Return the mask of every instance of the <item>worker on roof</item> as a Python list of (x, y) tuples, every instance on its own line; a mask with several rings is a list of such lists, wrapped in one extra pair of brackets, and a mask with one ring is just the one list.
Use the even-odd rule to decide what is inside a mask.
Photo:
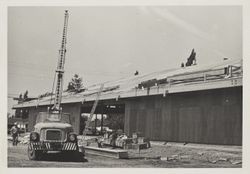
[(18, 142), (19, 129), (17, 125), (17, 123), (16, 121), (10, 130), (12, 136), (13, 146), (16, 146)]

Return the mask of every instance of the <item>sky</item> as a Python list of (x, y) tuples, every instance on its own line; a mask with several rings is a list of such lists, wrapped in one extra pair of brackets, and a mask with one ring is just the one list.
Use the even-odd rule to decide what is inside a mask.
[[(36, 97), (40, 94), (51, 91), (58, 58), (58, 53), (61, 43), (64, 15), (64, 9), (69, 10), (69, 18), (64, 83), (64, 90), (74, 74), (79, 74), (83, 79), (83, 85), (88, 86), (92, 84), (118, 79), (124, 77), (132, 76), (137, 69), (141, 74), (180, 67), (181, 63), (186, 61), (193, 48), (195, 49), (197, 58), (197, 64), (201, 65), (220, 61), (225, 57), (232, 59), (242, 59), (242, 10), (240, 6), (120, 6), (64, 7), (19, 7), (8, 7), (8, 95), (17, 95), (29, 90), (29, 96)], [(9, 109), (12, 103), (9, 98)]]

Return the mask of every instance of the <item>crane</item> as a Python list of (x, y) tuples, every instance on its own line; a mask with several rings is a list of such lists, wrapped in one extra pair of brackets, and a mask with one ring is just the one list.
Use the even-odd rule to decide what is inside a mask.
[[(34, 130), (30, 134), (30, 139), (28, 147), (28, 156), (30, 160), (34, 160), (41, 159), (42, 155), (48, 152), (60, 152), (69, 154), (70, 152), (74, 156), (78, 158), (80, 157), (84, 157), (84, 151), (83, 147), (79, 147), (76, 133), (74, 133), (74, 129), (71, 123), (71, 115), (68, 113), (63, 113), (60, 106), (62, 97), (63, 87), (63, 80), (64, 68), (66, 49), (66, 42), (68, 19), (68, 10), (65, 11), (64, 22), (63, 33), (61, 46), (59, 51), (59, 55), (57, 68), (55, 72), (56, 82), (56, 88), (55, 93), (54, 104), (51, 108), (49, 107), (47, 112), (39, 112), (36, 118), (36, 123), (34, 126)], [(53, 83), (52, 92), (54, 89), (54, 85)]]
[(61, 111), (61, 107), (60, 106), (62, 97), (63, 85), (64, 66), (65, 60), (66, 51), (66, 47), (67, 39), (66, 41), (67, 35), (67, 31), (68, 21), (69, 15), (67, 10), (65, 10), (64, 21), (63, 31), (62, 40), (61, 46), (59, 51), (58, 62), (57, 68), (55, 74), (56, 72), (56, 84), (55, 95), (54, 104), (51, 109), (52, 112), (57, 112)]

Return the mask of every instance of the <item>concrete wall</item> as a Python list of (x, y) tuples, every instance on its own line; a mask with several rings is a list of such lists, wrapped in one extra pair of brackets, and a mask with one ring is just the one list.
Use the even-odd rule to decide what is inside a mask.
[[(78, 133), (79, 133), (80, 119), (80, 112), (81, 104), (79, 103), (75, 103), (71, 104), (63, 105), (62, 104), (63, 112), (71, 114), (70, 115), (71, 122), (75, 132)], [(39, 107), (35, 107), (29, 108), (29, 116), (28, 120), (29, 120), (28, 130), (31, 131), (32, 131), (36, 121), (36, 118), (39, 112), (46, 112), (47, 110), (47, 106), (37, 106)]]
[(189, 92), (184, 93), (170, 94), (165, 97), (161, 96), (152, 96), (130, 99), (126, 100), (125, 113), (125, 132), (130, 135), (136, 131), (140, 131), (146, 136), (153, 140), (161, 140), (181, 142), (209, 143), (214, 144), (221, 144), (242, 145), (242, 87), (235, 87), (233, 88), (219, 89), (203, 91)]

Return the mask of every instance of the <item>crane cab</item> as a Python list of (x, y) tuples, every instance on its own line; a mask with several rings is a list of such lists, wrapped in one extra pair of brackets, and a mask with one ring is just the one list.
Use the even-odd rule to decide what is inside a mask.
[[(77, 136), (78, 135), (73, 132), (73, 128), (70, 122), (70, 115), (66, 113), (56, 112), (40, 112), (37, 116), (36, 123), (34, 127), (34, 131), (30, 133), (30, 142), (28, 148), (28, 155), (29, 159), (34, 160), (42, 159), (41, 158), (45, 153), (54, 152), (73, 154), (75, 154), (79, 153), (79, 148), (77, 140)], [(80, 154), (84, 156), (84, 153)]]

